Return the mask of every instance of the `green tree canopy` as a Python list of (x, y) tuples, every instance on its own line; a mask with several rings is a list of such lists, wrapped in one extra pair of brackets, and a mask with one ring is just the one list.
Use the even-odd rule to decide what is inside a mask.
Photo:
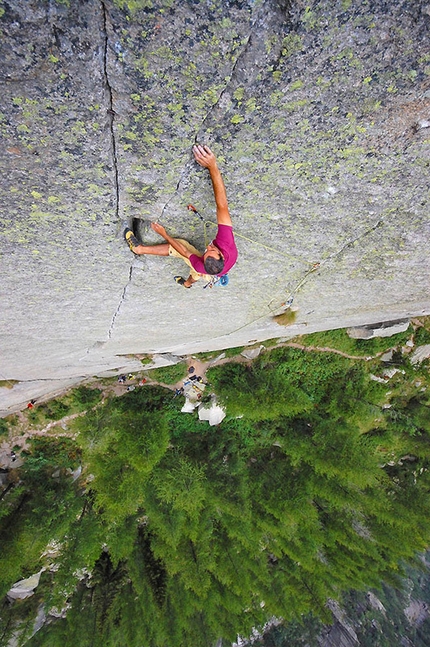
[[(393, 386), (388, 409), (386, 388), (372, 381), (364, 365), (338, 356), (320, 355), (284, 348), (262, 356), (250, 366), (228, 364), (209, 372), (217, 396), (226, 404), (228, 416), (215, 428), (179, 411), (181, 403), (167, 390), (149, 387), (109, 400), (75, 422), (76, 440), (65, 453), (58, 444), (44, 456), (35, 446), (18, 483), (8, 494), (2, 521), (11, 568), (4, 575), (5, 584), (37, 567), (42, 547), (52, 536), (60, 539), (55, 571), (49, 577), (48, 603), (61, 607), (68, 599), (71, 606), (65, 617), (43, 628), (28, 644), (32, 646), (70, 645), (179, 647), (185, 644), (210, 645), (220, 637), (231, 640), (274, 615), (291, 620), (309, 612), (327, 618), (326, 598), (339, 598), (345, 589), (378, 586), (382, 579), (392, 582), (401, 571), (400, 563), (428, 545), (430, 534), (428, 401), (408, 369)], [(84, 464), (83, 476), (75, 487), (64, 467), (72, 466), (72, 454)], [(24, 554), (32, 528), (35, 533), (34, 551)], [(60, 482), (51, 478), (53, 466), (62, 465)], [(48, 519), (48, 529), (39, 519)], [(17, 533), (7, 533), (16, 524)]]

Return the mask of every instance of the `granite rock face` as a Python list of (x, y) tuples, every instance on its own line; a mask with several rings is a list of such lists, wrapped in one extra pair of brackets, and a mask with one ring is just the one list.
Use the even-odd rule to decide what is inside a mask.
[[(137, 369), (139, 362), (126, 356), (135, 353), (183, 353), (236, 346), (269, 338), (338, 327), (353, 327), (425, 314), (430, 312), (428, 188), (430, 139), (430, 57), (428, 49), (430, 10), (429, 0), (295, 0), (79, 0), (2, 0), (0, 4), (1, 260), (1, 379), (27, 381), (30, 398), (33, 380), (45, 380), (45, 392), (90, 375)], [(132, 256), (122, 239), (122, 221), (129, 219), (160, 220), (170, 232), (204, 248), (203, 223), (185, 207), (192, 202), (208, 221), (214, 221), (214, 204), (208, 173), (194, 164), (190, 149), (195, 140), (209, 144), (217, 153), (227, 188), (240, 256), (227, 287), (181, 289), (171, 277), (186, 270), (180, 260)], [(297, 310), (294, 323), (286, 329), (272, 319), (293, 296)], [(1, 411), (17, 405), (14, 389), (1, 389)], [(159, 240), (147, 226), (135, 228), (149, 243)], [(206, 236), (214, 235), (214, 225), (208, 224)]]

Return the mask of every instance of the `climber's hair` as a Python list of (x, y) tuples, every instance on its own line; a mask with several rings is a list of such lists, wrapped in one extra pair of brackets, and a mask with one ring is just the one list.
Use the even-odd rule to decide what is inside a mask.
[(223, 257), (217, 258), (209, 256), (204, 260), (204, 265), (206, 272), (210, 275), (216, 275), (221, 273), (224, 268), (224, 261)]

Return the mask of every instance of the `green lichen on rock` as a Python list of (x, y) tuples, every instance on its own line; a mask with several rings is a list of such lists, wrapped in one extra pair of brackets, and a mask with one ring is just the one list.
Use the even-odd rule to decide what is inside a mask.
[[(165, 351), (194, 344), (235, 345), (274, 334), (271, 312), (294, 290), (299, 309), (294, 326), (329, 327), (348, 324), (344, 317), (365, 320), (425, 310), (428, 276), (421, 259), (427, 255), (426, 241), (429, 134), (428, 121), (428, 17), (420, 3), (386, 1), (312, 0), (306, 3), (242, 2), (171, 0), (52, 2), (18, 0), (2, 4), (0, 53), (6, 75), (0, 98), (0, 125), (4, 216), (0, 235), (5, 267), (1, 278), (11, 296), (2, 312), (2, 324), (15, 335), (7, 350), (27, 343), (27, 361), (49, 373), (51, 352), (66, 373), (81, 374), (96, 367), (118, 366), (116, 353)], [(190, 290), (191, 307), (170, 277), (182, 271), (180, 260), (133, 257), (120, 236), (123, 218), (160, 219), (170, 232), (192, 239), (200, 248), (205, 244), (202, 222), (185, 208), (191, 201), (209, 221), (215, 217), (212, 187), (207, 172), (195, 165), (190, 148), (195, 141), (209, 144), (217, 154), (226, 184), (241, 255), (227, 290)], [(163, 242), (146, 225), (138, 229), (146, 241)], [(32, 343), (47, 329), (55, 342)], [(209, 294), (218, 316), (214, 322), (206, 303)], [(321, 262), (321, 270), (307, 275), (310, 263)], [(189, 311), (198, 312), (196, 324), (189, 325)], [(17, 283), (24, 287), (19, 300), (14, 298)], [(7, 366), (18, 365), (10, 353)]]

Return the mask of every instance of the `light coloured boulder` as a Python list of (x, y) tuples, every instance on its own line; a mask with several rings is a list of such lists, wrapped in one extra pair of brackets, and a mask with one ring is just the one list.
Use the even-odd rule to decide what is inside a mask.
[(359, 327), (352, 327), (347, 329), (347, 333), (350, 338), (357, 339), (369, 339), (377, 337), (388, 337), (406, 331), (409, 326), (409, 319), (404, 320), (399, 320), (383, 322), (368, 325)]
[(181, 407), (181, 412), (190, 413), (192, 413), (198, 404), (197, 402), (193, 402), (188, 399), (186, 399), (184, 404), (182, 408)]
[(33, 595), (34, 591), (37, 587), (39, 583), (41, 574), (44, 570), (43, 568), (42, 570), (28, 578), (19, 581), (14, 584), (8, 592), (7, 595), (10, 599), (25, 599)]
[(223, 352), (221, 354), (214, 358), (214, 359), (209, 361), (208, 364), (209, 366), (218, 362), (226, 358), (226, 354), (227, 353)]
[(258, 347), (254, 348), (246, 349), (240, 353), (243, 357), (249, 360), (252, 360), (258, 357), (264, 348), (263, 344)]
[(154, 354), (152, 358), (153, 362), (152, 364), (145, 367), (146, 369), (168, 366), (178, 364), (183, 358), (179, 356), (169, 353), (164, 353), (160, 354)]
[(386, 610), (384, 606), (380, 600), (370, 591), (366, 594), (366, 596), (370, 606), (374, 609), (378, 611), (379, 611), (385, 615), (386, 614)]
[(200, 420), (208, 421), (210, 426), (214, 426), (220, 424), (225, 417), (226, 413), (224, 409), (217, 404), (215, 400), (213, 400), (210, 406), (201, 405), (198, 412)]
[(420, 363), (426, 359), (430, 358), (430, 344), (420, 346), (416, 348), (412, 355), (410, 360), (412, 364), (415, 364)]
[(399, 369), (395, 368), (393, 368), (385, 370), (383, 374), (385, 378), (390, 379), (397, 373), (400, 372)]
[(384, 379), (380, 377), (376, 376), (372, 374), (370, 374), (370, 378), (373, 382), (374, 381), (381, 383), (386, 383), (387, 381), (387, 379)]

